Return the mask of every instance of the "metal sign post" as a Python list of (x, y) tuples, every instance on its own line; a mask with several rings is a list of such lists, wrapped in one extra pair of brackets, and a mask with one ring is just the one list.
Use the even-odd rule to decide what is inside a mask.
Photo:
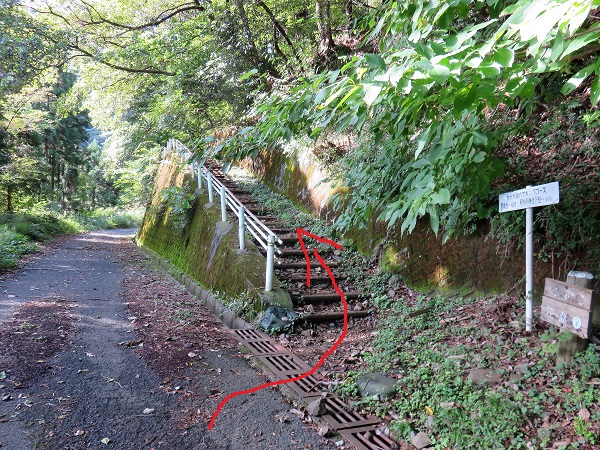
[(560, 198), (558, 181), (538, 186), (527, 186), (526, 188), (499, 195), (499, 213), (503, 212), (526, 209), (526, 259), (525, 264), (526, 268), (525, 272), (526, 326), (526, 331), (532, 331), (533, 315), (533, 292), (534, 288), (533, 275), (533, 208), (536, 207), (559, 203)]

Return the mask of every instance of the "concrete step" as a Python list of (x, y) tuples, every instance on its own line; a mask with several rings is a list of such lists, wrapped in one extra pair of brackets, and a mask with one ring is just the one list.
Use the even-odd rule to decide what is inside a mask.
[[(334, 311), (336, 312), (320, 313), (315, 313), (307, 314), (298, 319), (299, 322), (312, 323), (316, 323), (331, 322), (345, 319), (344, 318), (344, 311)], [(366, 317), (371, 313), (368, 311), (348, 311), (347, 314), (348, 318), (361, 318)]]
[[(277, 254), (282, 257), (299, 257), (304, 256), (304, 252), (300, 249), (287, 249), (283, 248), (277, 250)], [(319, 250), (319, 253), (322, 255), (329, 253), (331, 253), (331, 250), (327, 249), (325, 250)], [(309, 255), (313, 255), (313, 249), (308, 247), (307, 251)], [(266, 250), (261, 247), (260, 250), (261, 253), (266, 254)]]
[[(322, 283), (331, 281), (328, 275), (317, 275), (311, 272), (311, 283)], [(286, 277), (287, 280), (295, 282), (306, 282), (306, 275), (294, 275), (290, 277)], [(335, 275), (336, 282), (348, 279), (347, 275)]]
[[(306, 262), (301, 262), (287, 263), (275, 263), (274, 268), (277, 269), (305, 269), (307, 265)], [(310, 268), (315, 268), (322, 267), (318, 261), (310, 264)], [(332, 262), (327, 264), (329, 268), (334, 268), (338, 266), (338, 262)]]
[(294, 244), (300, 240), (298, 238), (296, 234), (296, 236), (278, 236), (281, 241), (285, 244)]
[[(292, 294), (291, 296), (293, 301), (301, 302), (305, 304), (326, 303), (341, 302), (341, 297), (338, 293), (332, 294), (323, 294), (308, 294), (304, 295), (300, 294)], [(360, 296), (366, 294), (363, 292), (344, 292), (344, 296), (346, 300), (356, 299)]]

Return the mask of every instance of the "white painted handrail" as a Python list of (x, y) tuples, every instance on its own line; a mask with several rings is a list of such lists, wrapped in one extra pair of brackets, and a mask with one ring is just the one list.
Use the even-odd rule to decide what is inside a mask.
[(168, 153), (174, 153), (179, 155), (181, 164), (188, 163), (192, 179), (195, 179), (195, 170), (197, 170), (198, 187), (202, 189), (202, 179), (206, 181), (208, 192), (209, 202), (213, 202), (215, 193), (220, 196), (221, 216), (223, 222), (227, 220), (227, 209), (238, 218), (239, 228), (239, 245), (241, 250), (245, 250), (245, 232), (246, 230), (267, 253), (267, 258), (265, 291), (271, 291), (273, 283), (274, 259), (275, 248), (277, 244), (282, 245), (283, 243), (268, 226), (263, 223), (251, 212), (242, 203), (218, 178), (214, 177), (209, 168), (201, 162), (195, 160), (194, 156), (185, 145), (176, 139), (170, 139), (162, 154), (164, 159)]

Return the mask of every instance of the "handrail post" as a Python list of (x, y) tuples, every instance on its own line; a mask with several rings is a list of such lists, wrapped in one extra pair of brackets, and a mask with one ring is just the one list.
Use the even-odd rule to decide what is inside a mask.
[(213, 184), (212, 175), (210, 171), (207, 174), (207, 183), (208, 193), (209, 203), (213, 203), (214, 199), (213, 192)]
[(198, 170), (198, 189), (203, 189), (203, 180), (202, 165), (199, 165)]
[(195, 174), (195, 162), (193, 161), (191, 161), (190, 166), (190, 170), (191, 180), (194, 180)]
[(240, 205), (238, 209), (239, 221), (239, 246), (240, 250), (244, 251), (245, 249), (245, 215), (244, 206)]
[(268, 238), (267, 254), (266, 271), (266, 276), (265, 291), (268, 292), (272, 291), (273, 283), (274, 262), (275, 244), (276, 237), (273, 235), (269, 235)]
[(220, 194), (221, 214), (221, 218), (223, 222), (227, 222), (226, 200), (225, 186), (221, 186), (220, 190)]

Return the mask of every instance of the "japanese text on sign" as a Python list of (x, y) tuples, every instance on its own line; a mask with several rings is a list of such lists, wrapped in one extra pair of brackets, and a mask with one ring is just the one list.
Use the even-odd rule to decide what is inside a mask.
[(547, 205), (559, 203), (559, 182), (553, 182), (547, 184), (529, 187), (499, 195), (499, 212), (504, 212)]

